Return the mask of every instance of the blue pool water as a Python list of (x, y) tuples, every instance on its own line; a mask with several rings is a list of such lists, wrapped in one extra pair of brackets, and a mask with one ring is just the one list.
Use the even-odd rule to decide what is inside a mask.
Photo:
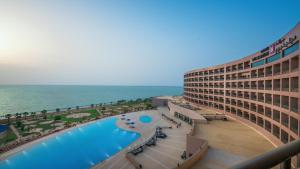
[(1, 125), (0, 123), (0, 133), (6, 131), (8, 129), (8, 125)]
[(0, 161), (0, 168), (3, 169), (42, 169), (66, 169), (70, 168), (75, 169), (86, 169), (106, 159), (115, 154), (127, 146), (140, 137), (139, 133), (123, 130), (116, 126), (117, 118), (108, 118), (77, 128), (73, 129), (52, 137), (39, 143), (16, 154), (3, 161)]
[(149, 116), (147, 115), (143, 115), (141, 116), (140, 116), (139, 120), (143, 123), (150, 123), (152, 120), (153, 119)]

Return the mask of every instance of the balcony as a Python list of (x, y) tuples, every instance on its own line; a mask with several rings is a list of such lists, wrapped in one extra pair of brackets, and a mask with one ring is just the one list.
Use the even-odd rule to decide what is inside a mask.
[(235, 100), (231, 100), (231, 105), (232, 105), (236, 106), (236, 101)]
[(257, 109), (257, 111), (258, 113), (263, 115), (264, 113), (264, 107), (263, 106), (259, 105)]
[(232, 66), (232, 71), (236, 71), (237, 70), (237, 66), (235, 65)]
[(292, 77), (291, 80), (291, 92), (298, 92), (299, 84), (299, 78), (297, 77)]
[(266, 80), (265, 83), (265, 90), (272, 90), (272, 80)]
[(248, 120), (249, 120), (249, 113), (245, 111), (244, 110), (244, 114), (243, 117)]
[(243, 70), (243, 63), (242, 63), (238, 65), (238, 70)]
[(251, 103), (250, 110), (254, 112), (258, 111), (257, 110), (257, 108), (255, 104)]
[(258, 81), (258, 89), (260, 90), (264, 90), (264, 81)]
[(272, 104), (272, 95), (270, 94), (265, 94), (265, 103)]
[(257, 100), (257, 98), (256, 93), (254, 93), (252, 92), (250, 97), (252, 101), (253, 100)]
[(266, 67), (265, 72), (266, 77), (271, 76), (272, 76), (272, 66), (268, 66), (270, 67)]
[(258, 77), (264, 77), (264, 69), (262, 68), (263, 69), (259, 69), (258, 72)]
[(291, 110), (292, 112), (299, 113), (299, 111), (298, 104), (299, 106), (298, 98), (292, 97), (290, 98)]
[(225, 103), (228, 104), (230, 104), (230, 100), (228, 99), (226, 99)]
[(260, 93), (258, 95), (258, 101), (263, 102), (264, 102), (264, 94)]
[(251, 84), (251, 89), (257, 89), (257, 86), (255, 81), (252, 81)]
[(275, 105), (280, 107), (280, 96), (278, 95), (273, 95), (273, 105)]
[(274, 75), (276, 75), (280, 74), (281, 70), (281, 66), (280, 63), (275, 65), (274, 64), (273, 69)]
[(289, 78), (283, 78), (281, 81), (282, 91), (289, 91)]
[(226, 72), (231, 72), (231, 68), (230, 67), (226, 67)]
[(288, 60), (282, 63), (282, 74), (290, 72), (289, 71), (289, 61)]
[(239, 100), (237, 105), (240, 107), (243, 107), (243, 103), (240, 101)]
[(249, 89), (250, 87), (248, 80), (247, 82), (244, 82), (244, 87), (245, 89)]
[(250, 107), (248, 102), (244, 102), (244, 108), (249, 110)]
[(287, 127), (288, 129), (289, 127), (289, 116), (287, 114), (283, 113), (281, 113), (281, 124)]
[(265, 109), (265, 116), (271, 118), (272, 118), (272, 112), (271, 108), (267, 107)]
[(281, 107), (286, 109), (289, 110), (289, 97), (287, 96), (281, 96)]
[(291, 60), (291, 72), (294, 72), (299, 70), (299, 58), (297, 55), (295, 58), (294, 56)]
[(290, 129), (296, 134), (298, 134), (299, 127), (298, 120), (292, 117), (290, 117), (290, 124), (291, 122), (290, 126), (291, 124)]
[(257, 118), (257, 123), (260, 127), (264, 127), (264, 120), (260, 117)]
[(273, 120), (274, 120), (280, 123), (280, 112), (274, 109), (273, 112)]
[(238, 92), (238, 93), (237, 97), (242, 98), (243, 98), (243, 96), (242, 92)]
[(250, 62), (248, 61), (246, 62), (244, 62), (244, 69), (246, 69), (250, 68)]
[(251, 122), (255, 123), (256, 125), (256, 116), (253, 114), (251, 114), (250, 117)]
[(270, 132), (271, 132), (271, 123), (269, 121), (265, 120), (265, 129)]
[(273, 90), (280, 91), (280, 79), (274, 79), (273, 82)]
[(250, 97), (248, 92), (245, 92), (244, 94), (244, 98), (247, 99), (251, 98)]
[(257, 75), (256, 70), (252, 70), (251, 73), (251, 78), (257, 78)]

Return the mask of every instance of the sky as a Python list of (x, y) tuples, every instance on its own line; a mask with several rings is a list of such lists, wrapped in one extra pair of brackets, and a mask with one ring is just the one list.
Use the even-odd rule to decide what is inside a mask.
[(87, 1), (81, 0), (45, 0), (41, 1), (21, 0), (0, 0), (0, 84), (43, 84), (86, 85), (144, 85), (183, 86), (183, 73), (193, 69), (221, 64), (244, 57), (262, 49), (281, 37), (291, 29), (300, 21), (299, 0), (181, 0), (91, 0)]

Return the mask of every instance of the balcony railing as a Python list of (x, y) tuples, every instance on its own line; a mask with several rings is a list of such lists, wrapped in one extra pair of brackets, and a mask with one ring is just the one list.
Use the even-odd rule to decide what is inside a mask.
[(294, 141), (274, 149), (268, 152), (236, 165), (230, 168), (233, 169), (262, 169), (266, 169), (274, 167), (280, 164), (281, 168), (282, 169), (291, 169), (292, 167), (292, 162), (291, 158), (295, 156), (296, 160), (294, 166), (296, 168), (300, 168), (300, 139)]

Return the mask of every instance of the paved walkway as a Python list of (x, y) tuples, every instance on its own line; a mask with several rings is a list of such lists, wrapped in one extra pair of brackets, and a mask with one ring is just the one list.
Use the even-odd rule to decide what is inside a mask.
[(19, 133), (17, 129), (12, 125), (10, 125), (11, 130), (12, 130), (17, 137), (17, 139), (21, 139), (22, 137)]

